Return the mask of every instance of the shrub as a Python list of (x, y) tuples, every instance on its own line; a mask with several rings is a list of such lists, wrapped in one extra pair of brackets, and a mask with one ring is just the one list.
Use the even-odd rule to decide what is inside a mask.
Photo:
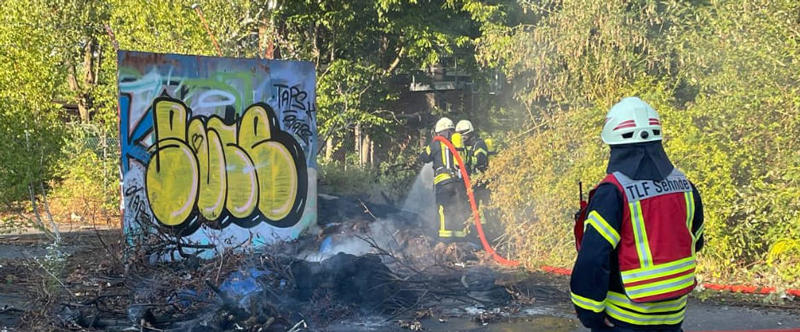
[(323, 162), (319, 164), (319, 178), (320, 182), (319, 191), (321, 193), (339, 196), (355, 196), (367, 194), (376, 182), (376, 174), (372, 169), (356, 165), (350, 165), (335, 160), (328, 162)]
[(110, 217), (118, 215), (120, 195), (119, 182), (119, 149), (113, 140), (106, 138), (106, 147), (102, 146), (104, 135), (93, 127), (77, 125), (67, 126), (70, 137), (65, 143), (62, 150), (66, 158), (58, 164), (58, 181), (53, 181), (52, 206), (53, 214), (62, 220), (79, 222), (84, 221), (108, 221)]

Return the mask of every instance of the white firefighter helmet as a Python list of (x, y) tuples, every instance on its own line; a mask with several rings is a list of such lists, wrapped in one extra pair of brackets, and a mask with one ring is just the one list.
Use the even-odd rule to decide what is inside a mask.
[(459, 134), (466, 135), (471, 134), (474, 130), (472, 123), (468, 120), (460, 120), (457, 124), (455, 128), (456, 132), (461, 133)]
[(637, 97), (626, 97), (612, 107), (609, 111), (606, 117), (604, 126), (601, 133), (602, 140), (609, 145), (630, 144), (662, 140), (663, 135), (660, 117), (656, 111), (648, 104)]
[(454, 129), (454, 124), (452, 120), (446, 117), (442, 117), (444, 118), (439, 119), (436, 124), (435, 127), (435, 132), (438, 133), (442, 132), (449, 129), (451, 130)]

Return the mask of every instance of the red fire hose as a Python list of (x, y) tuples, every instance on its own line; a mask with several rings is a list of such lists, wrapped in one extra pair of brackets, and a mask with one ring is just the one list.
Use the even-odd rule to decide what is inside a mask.
[[(481, 224), (477, 206), (473, 194), (469, 177), (464, 166), (463, 161), (458, 152), (450, 141), (440, 136), (436, 136), (432, 140), (441, 142), (449, 149), (460, 166), (460, 170), (467, 192), (474, 221), (484, 250), (491, 255), (496, 262), (502, 265), (512, 267), (516, 267), (520, 265), (520, 261), (511, 260), (503, 257), (496, 253), (486, 239)], [(720, 285), (719, 284), (703, 283), (704, 287), (712, 290), (737, 292), (751, 294), (770, 294), (778, 291), (774, 288), (770, 287), (742, 286)], [(570, 275), (572, 270), (547, 266), (543, 266), (541, 269), (547, 272), (564, 275)], [(786, 294), (800, 297), (800, 290), (796, 289), (787, 289)], [(788, 330), (792, 332), (797, 330)]]
[(438, 141), (447, 146), (458, 163), (464, 184), (466, 188), (474, 221), (482, 244), (485, 251), (491, 255), (496, 262), (502, 265), (512, 267), (516, 267), (520, 265), (520, 262), (505, 258), (496, 253), (486, 239), (483, 231), (477, 206), (473, 194), (469, 177), (467, 173), (462, 159), (456, 149), (450, 141), (441, 136), (435, 136), (432, 140)]
[[(715, 332), (800, 332), (800, 329), (793, 328), (791, 329), (779, 329), (759, 330), (746, 330), (726, 331), (712, 331)], [(711, 331), (692, 331), (695, 332), (713, 332)]]

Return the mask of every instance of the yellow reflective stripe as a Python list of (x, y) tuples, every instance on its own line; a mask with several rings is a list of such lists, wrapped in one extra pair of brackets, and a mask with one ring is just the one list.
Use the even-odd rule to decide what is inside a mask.
[(454, 237), (456, 237), (461, 238), (466, 237), (466, 233), (463, 231), (453, 231), (452, 233)]
[(632, 310), (642, 313), (648, 313), (673, 312), (681, 310), (686, 306), (688, 299), (688, 294), (674, 300), (650, 303), (636, 303), (627, 298), (627, 296), (623, 294), (614, 292), (608, 292), (606, 301), (608, 304), (612, 304), (620, 308)]
[(692, 216), (694, 216), (694, 213), (692, 213), (692, 193), (690, 192), (686, 192), (688, 193), (683, 193), (683, 200), (686, 204), (686, 228), (688, 228), (690, 233), (692, 232)]
[(594, 210), (587, 216), (585, 228), (589, 226), (589, 225), (593, 226), (595, 230), (609, 242), (613, 248), (617, 248), (616, 247), (620, 240), (620, 236), (616, 230), (598, 213)]
[(700, 237), (704, 232), (704, 226), (706, 225), (701, 225), (694, 234), (694, 237), (695, 241), (700, 238)]
[(439, 212), (440, 226), (440, 234), (442, 230), (446, 230), (445, 222), (444, 207), (445, 206), (439, 205), (438, 214)]
[(648, 279), (653, 279), (672, 274), (676, 274), (696, 267), (695, 257), (689, 257), (683, 259), (650, 267), (633, 270), (623, 271), (621, 274), (624, 283), (630, 283)]
[(693, 196), (692, 192), (687, 192), (684, 194), (685, 198), (686, 208), (687, 214), (686, 223), (687, 227), (691, 233), (694, 211)]
[(430, 146), (427, 146), (425, 150), (426, 154), (429, 155), (431, 154), (431, 150)]
[(695, 278), (694, 272), (689, 274), (653, 283), (651, 283), (629, 287), (625, 287), (625, 290), (628, 296), (632, 299), (636, 299), (669, 293), (690, 287), (694, 284)]
[(603, 312), (606, 307), (605, 301), (601, 302), (586, 298), (571, 292), (571, 299), (574, 304), (581, 308), (592, 311), (598, 313)]
[(451, 178), (451, 175), (446, 173), (441, 173), (434, 178), (434, 184), (437, 184), (443, 181)]
[(457, 151), (463, 162), (468, 163), (469, 163), (469, 158), (467, 158), (468, 154), (469, 153), (462, 148), (461, 149), (457, 149)]
[(473, 156), (476, 156), (482, 153), (483, 154), (487, 154), (488, 156), (488, 152), (487, 150), (482, 148), (478, 148), (473, 152)]
[(608, 315), (617, 320), (636, 325), (672, 325), (680, 323), (683, 321), (685, 313), (685, 308), (677, 312), (668, 314), (661, 314), (645, 315), (629, 311), (617, 306), (612, 303), (609, 303), (605, 311)]
[(692, 239), (692, 252), (694, 256), (695, 248), (696, 237), (692, 230), (693, 225), (694, 209), (693, 194), (690, 190), (689, 192), (684, 193), (686, 208), (686, 212), (687, 214), (686, 219), (686, 223), (687, 229)]
[(637, 201), (633, 203), (629, 203), (632, 219), (632, 224), (635, 240), (635, 244), (640, 262), (640, 267), (644, 268), (652, 265), (653, 260), (648, 241), (642, 209), (640, 201)]
[(439, 230), (439, 237), (448, 238), (453, 236), (453, 232), (448, 230)]

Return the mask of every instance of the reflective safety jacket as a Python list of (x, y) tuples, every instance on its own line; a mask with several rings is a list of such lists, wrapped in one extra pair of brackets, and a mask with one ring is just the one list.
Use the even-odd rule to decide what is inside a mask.
[(434, 185), (446, 184), (460, 179), (460, 175), (457, 168), (455, 159), (448, 147), (439, 141), (433, 141), (426, 147), (418, 158), (424, 163), (432, 162), (434, 171)]
[(687, 295), (695, 286), (695, 252), (702, 247), (703, 220), (702, 203), (697, 190), (680, 170), (676, 169), (663, 181), (635, 181), (618, 172), (608, 175), (590, 194), (582, 245), (572, 274), (571, 297), (582, 323), (588, 327), (601, 328), (606, 317), (621, 326), (673, 327), (683, 321)]
[(472, 144), (466, 147), (467, 162), (467, 169), (470, 174), (481, 172), (485, 172), (488, 167), (489, 163), (489, 151), (487, 145), (484, 140), (480, 138), (476, 138)]
[(676, 169), (663, 181), (635, 181), (618, 172), (608, 175), (604, 181), (615, 185), (624, 195), (622, 232), (616, 240), (619, 244), (618, 251), (619, 263), (623, 285), (626, 294), (633, 302), (644, 303), (677, 298), (690, 292), (696, 285), (694, 272), (696, 267), (694, 246), (695, 236), (691, 229), (691, 224), (694, 214), (692, 187), (683, 173)]

